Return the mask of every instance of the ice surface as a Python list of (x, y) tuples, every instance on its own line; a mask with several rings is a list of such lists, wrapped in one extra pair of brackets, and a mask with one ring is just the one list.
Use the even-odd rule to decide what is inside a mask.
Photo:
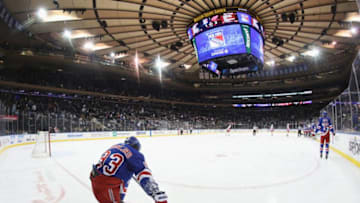
[[(227, 203), (250, 202), (273, 203), (316, 203), (322, 202), (333, 203), (337, 202), (360, 203), (360, 170), (355, 166), (331, 150), (329, 160), (319, 159), (319, 144), (307, 138), (281, 135), (238, 135), (234, 134), (230, 136), (218, 135), (201, 135), (147, 138), (139, 138), (142, 144), (142, 150), (147, 162), (160, 186), (169, 196), (169, 203)], [(31, 157), (33, 145), (11, 148), (0, 155), (0, 202), (31, 202), (35, 203), (60, 202), (96, 202), (91, 191), (89, 176), (91, 165), (97, 161), (102, 153), (113, 144), (124, 141), (120, 140), (107, 140), (52, 143), (52, 159), (35, 159)], [(129, 185), (126, 203), (147, 203), (153, 202), (133, 180)]]

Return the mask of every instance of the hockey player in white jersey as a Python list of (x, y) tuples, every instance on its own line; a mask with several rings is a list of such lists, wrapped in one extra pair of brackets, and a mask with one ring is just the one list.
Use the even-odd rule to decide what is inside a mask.
[(287, 123), (286, 132), (287, 132), (286, 136), (289, 136), (290, 130), (290, 125), (291, 124)]
[(274, 125), (272, 123), (270, 127), (271, 136), (273, 136), (274, 130)]
[(232, 128), (232, 123), (230, 123), (228, 127), (226, 129), (226, 135), (229, 136), (230, 136), (231, 126)]
[(253, 127), (253, 136), (255, 136), (257, 132), (257, 126), (255, 124)]

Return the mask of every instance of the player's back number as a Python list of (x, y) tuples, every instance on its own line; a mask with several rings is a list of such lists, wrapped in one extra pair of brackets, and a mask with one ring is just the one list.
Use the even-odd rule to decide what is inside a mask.
[(100, 162), (99, 165), (102, 166), (103, 166), (103, 171), (104, 175), (111, 176), (115, 175), (117, 171), (120, 167), (124, 161), (124, 159), (123, 155), (119, 153), (113, 153), (112, 155), (110, 150), (106, 152), (105, 152), (103, 156), (100, 158)]

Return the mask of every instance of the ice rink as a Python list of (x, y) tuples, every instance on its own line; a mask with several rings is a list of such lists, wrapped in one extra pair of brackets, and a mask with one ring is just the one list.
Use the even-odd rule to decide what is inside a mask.
[[(169, 203), (233, 203), (248, 202), (271, 203), (317, 203), (321, 202), (334, 203), (360, 203), (360, 169), (334, 152), (330, 151), (330, 159), (319, 159), (319, 143), (311, 139), (302, 137), (278, 135), (272, 136), (266, 134), (255, 136), (234, 134), (230, 136), (218, 135), (201, 135), (143, 138), (139, 138), (142, 144), (142, 152), (145, 156), (148, 164), (160, 186), (169, 195)], [(89, 173), (92, 163), (97, 162), (103, 152), (113, 144), (124, 141), (121, 139), (114, 140), (80, 141), (52, 143), (53, 158), (33, 159), (31, 155), (33, 145), (22, 146), (8, 149), (0, 156), (0, 203), (29, 202), (35, 203), (76, 202), (96, 202), (90, 189)], [(134, 181), (131, 181), (126, 198), (126, 203), (148, 203), (153, 202)]]

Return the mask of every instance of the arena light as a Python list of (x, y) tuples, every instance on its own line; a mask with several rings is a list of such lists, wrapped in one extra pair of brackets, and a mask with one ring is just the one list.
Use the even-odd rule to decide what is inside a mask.
[(102, 50), (107, 49), (109, 49), (113, 47), (113, 45), (105, 43), (98, 43), (94, 44), (94, 45), (92, 49), (94, 51)]
[[(351, 12), (353, 13), (349, 13), (348, 12), (347, 17), (345, 20), (345, 21), (350, 22), (360, 22), (360, 14), (356, 12)], [(360, 5), (359, 3), (359, 7), (360, 9)], [(359, 0), (358, 2), (360, 2)]]
[(159, 79), (161, 83), (162, 81), (162, 69), (169, 65), (170, 63), (162, 61), (160, 57), (161, 56), (158, 56), (155, 63), (155, 67), (158, 68), (159, 75)]
[(91, 33), (87, 31), (83, 30), (73, 30), (72, 32), (71, 39), (87, 38), (91, 38), (94, 37), (94, 34)]
[[(126, 53), (118, 53), (112, 52), (109, 54), (104, 55), (104, 58), (111, 60), (118, 59), (128, 56)], [(95, 47), (94, 50), (96, 50)]]
[(185, 64), (184, 63), (184, 68), (187, 70), (191, 68), (191, 65)]
[(266, 64), (270, 66), (274, 66), (275, 65), (275, 61), (273, 60), (269, 61), (267, 61)]
[(46, 9), (44, 8), (39, 8), (36, 14), (39, 19), (43, 20), (47, 17), (47, 13), (48, 14)]
[(115, 54), (114, 58), (118, 59), (121, 58), (128, 56), (129, 55), (125, 53), (121, 53), (119, 54)]
[(316, 57), (319, 56), (320, 52), (317, 48), (314, 48), (310, 50), (304, 52), (303, 55), (308, 56)]
[(297, 58), (293, 55), (291, 56), (289, 56), (286, 60), (290, 62), (292, 62)]
[(159, 75), (159, 79), (161, 83), (162, 80), (162, 62), (160, 58), (160, 56), (158, 56), (156, 60), (156, 66), (158, 69)]
[(170, 64), (171, 63), (165, 62), (159, 58), (161, 57), (159, 55), (158, 58), (157, 58), (155, 66), (160, 69), (162, 70), (164, 68)]
[(138, 55), (137, 51), (136, 51), (134, 59), (135, 66), (138, 67), (139, 62)]
[(349, 38), (353, 37), (353, 35), (351, 31), (351, 29), (348, 29), (344, 30), (338, 30), (334, 35), (334, 36), (339, 37)]
[(86, 41), (83, 47), (84, 49), (89, 50), (93, 50), (94, 48), (94, 43), (90, 41), (87, 42)]
[(64, 38), (71, 39), (72, 34), (71, 31), (67, 30), (64, 30), (63, 35)]
[(139, 62), (138, 53), (136, 49), (134, 60), (136, 74), (137, 80), (139, 83), (140, 81), (139, 66)]
[(356, 35), (358, 33), (358, 29), (356, 27), (352, 27), (350, 30), (353, 35)]
[(60, 22), (69, 21), (79, 20), (81, 19), (76, 12), (68, 13), (70, 12), (65, 12), (62, 10), (52, 10), (48, 11), (45, 10), (41, 11), (41, 18), (38, 14), (38, 17), (44, 22), (57, 22), (62, 21)]
[(336, 41), (332, 41), (331, 45), (332, 44), (334, 46), (338, 43)]
[(311, 53), (313, 57), (317, 57), (319, 55), (320, 51), (317, 49), (315, 48), (311, 50)]

